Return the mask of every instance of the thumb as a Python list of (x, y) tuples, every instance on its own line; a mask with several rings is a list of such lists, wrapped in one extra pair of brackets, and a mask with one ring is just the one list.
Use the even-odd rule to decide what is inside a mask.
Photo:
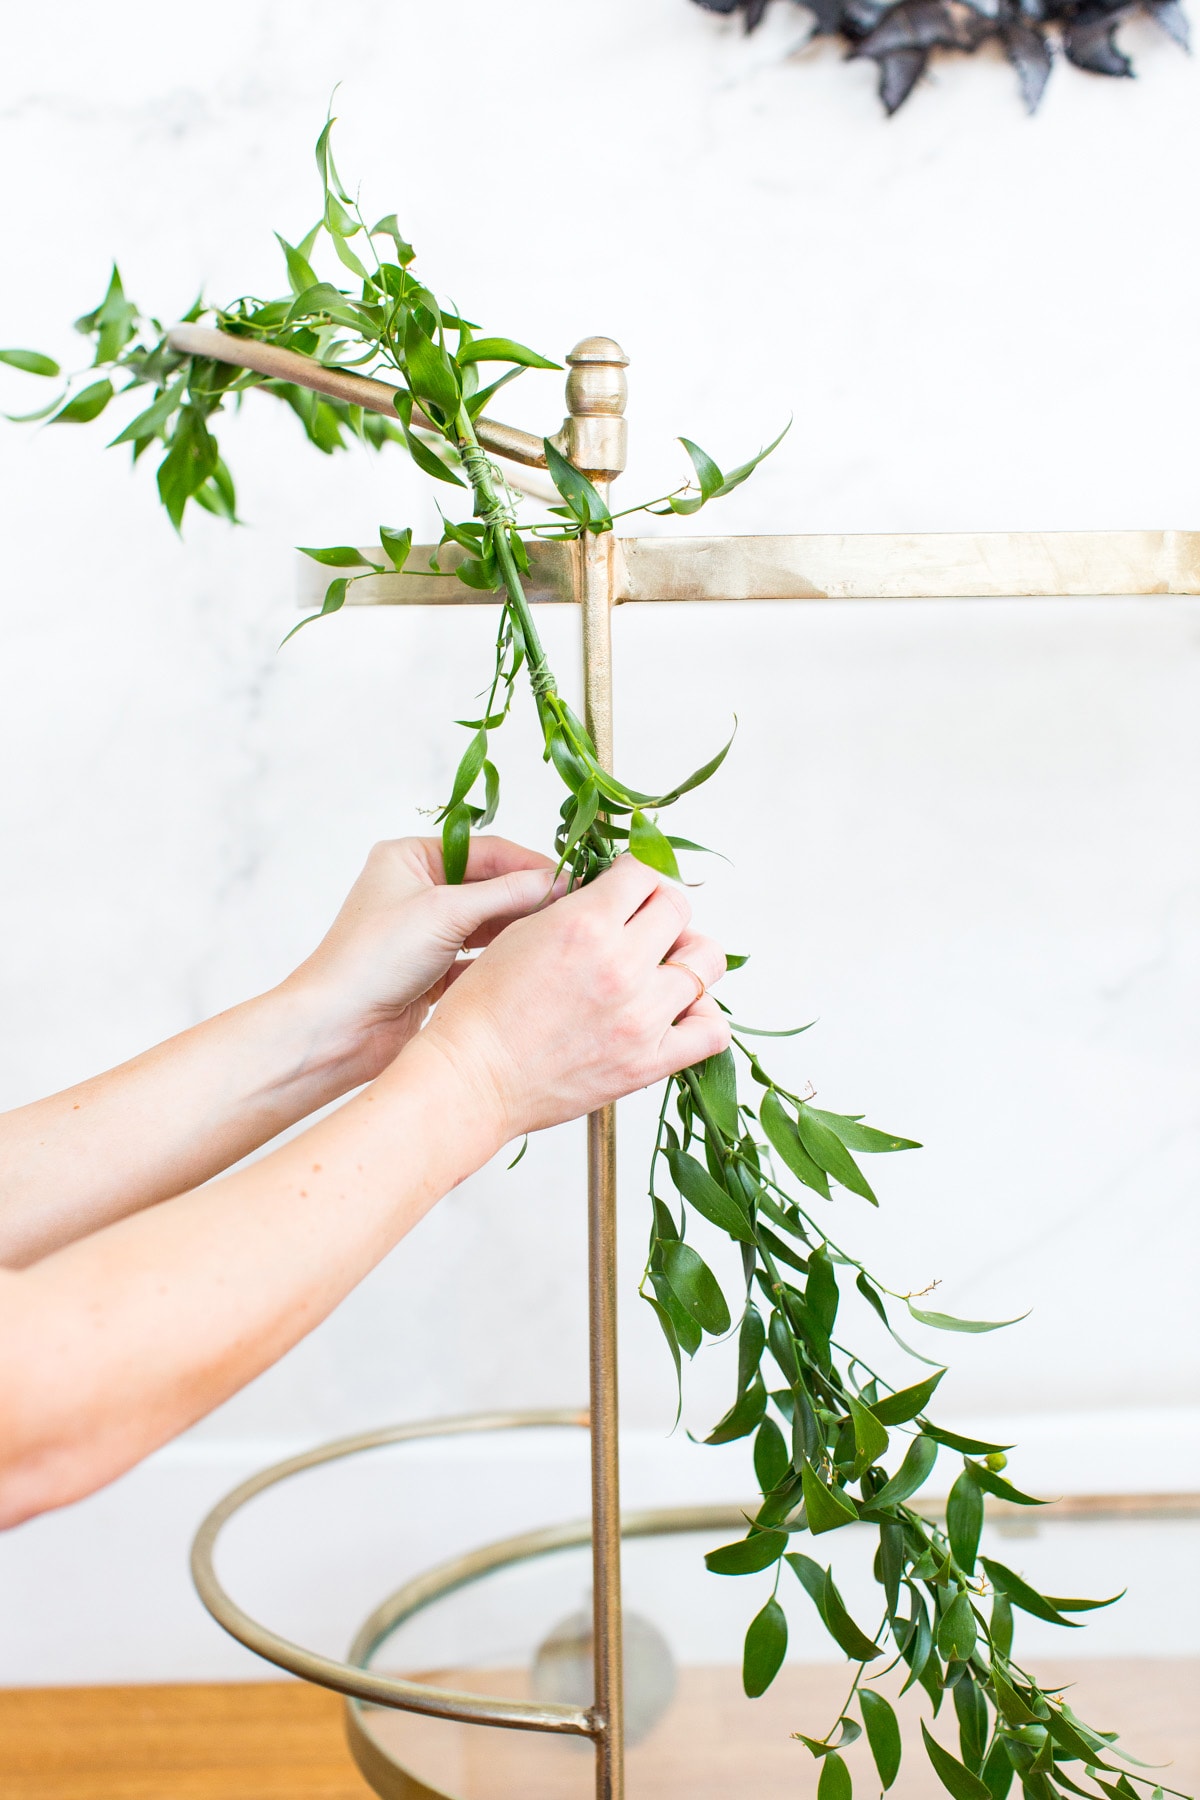
[(547, 869), (519, 869), (487, 880), (439, 887), (436, 892), (439, 913), (446, 933), (461, 944), (488, 925), (499, 925), (527, 915), (560, 894), (566, 886), (565, 877), (559, 877), (552, 885)]

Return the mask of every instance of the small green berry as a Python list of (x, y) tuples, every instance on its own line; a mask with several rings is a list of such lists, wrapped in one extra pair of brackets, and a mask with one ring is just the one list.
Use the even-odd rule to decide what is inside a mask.
[(985, 1460), (987, 1468), (994, 1472), (999, 1472), (1007, 1467), (1007, 1455), (1003, 1452), (998, 1451), (987, 1454)]

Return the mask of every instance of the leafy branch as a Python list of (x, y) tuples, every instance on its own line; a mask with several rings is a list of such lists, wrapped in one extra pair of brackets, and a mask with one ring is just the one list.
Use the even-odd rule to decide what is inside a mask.
[[(789, 1633), (783, 1592), (794, 1578), (855, 1673), (837, 1721), (821, 1738), (796, 1734), (820, 1763), (819, 1800), (850, 1800), (851, 1778), (841, 1752), (865, 1731), (882, 1789), (894, 1783), (902, 1754), (896, 1713), (873, 1682), (899, 1662), (938, 1712), (950, 1694), (957, 1728), (957, 1755), (921, 1724), (930, 1765), (955, 1800), (1004, 1800), (1015, 1777), (1029, 1799), (1135, 1800), (1151, 1778), (1119, 1768), (1115, 1736), (1092, 1729), (1013, 1659), (1014, 1609), (1069, 1629), (1078, 1614), (1113, 1602), (1046, 1596), (980, 1550), (986, 1496), (1030, 1508), (1042, 1504), (1006, 1479), (1006, 1446), (955, 1434), (930, 1414), (944, 1371), (898, 1337), (899, 1314), (940, 1332), (986, 1333), (1016, 1321), (962, 1320), (894, 1291), (837, 1243), (813, 1210), (840, 1191), (878, 1205), (860, 1159), (919, 1147), (790, 1091), (743, 1039), (783, 1035), (737, 1025), (731, 1048), (667, 1083), (650, 1165), (650, 1238), (641, 1291), (657, 1317), (681, 1381), (684, 1361), (737, 1326), (738, 1369), (733, 1402), (705, 1439), (715, 1446), (751, 1437), (759, 1495), (743, 1536), (708, 1553), (708, 1569), (725, 1578), (768, 1577), (771, 1591), (750, 1620), (742, 1658), (746, 1694), (762, 1695), (783, 1665)], [(115, 267), (102, 303), (77, 324), (94, 345), (92, 366), (29, 418), (74, 425), (96, 419), (117, 399), (134, 394), (141, 408), (111, 441), (129, 445), (135, 464), (154, 449), (159, 497), (177, 530), (190, 502), (236, 522), (236, 490), (214, 434), (217, 417), (256, 389), (292, 410), (311, 444), (328, 456), (357, 439), (376, 452), (396, 444), (434, 481), (469, 492), (473, 515), (445, 523), (441, 544), (463, 552), (449, 578), (502, 597), (493, 671), (481, 714), (459, 722), (470, 734), (439, 817), (448, 880), (463, 879), (471, 833), (493, 821), (501, 796), (490, 740), (508, 719), (522, 675), (538, 712), (545, 754), (565, 789), (553, 849), (572, 886), (588, 883), (623, 851), (676, 878), (679, 852), (700, 848), (661, 829), (656, 816), (717, 773), (733, 740), (666, 793), (639, 791), (602, 766), (591, 736), (559, 692), (524, 589), (529, 539), (611, 531), (614, 517), (605, 496), (547, 440), (546, 462), (560, 502), (544, 521), (522, 522), (519, 500), (479, 444), (476, 422), (496, 391), (527, 369), (559, 366), (510, 338), (489, 335), (440, 303), (413, 271), (415, 256), (391, 213), (369, 228), (332, 161), (330, 119), (316, 142), (322, 215), (297, 244), (280, 237), (289, 293), (190, 309), (227, 332), (391, 381), (395, 418), (315, 394), (295, 384), (173, 349), (160, 322), (137, 313)], [(874, 1530), (882, 1615), (873, 1633), (852, 1618), (828, 1566), (793, 1546), (857, 1524)], [(834, 1336), (847, 1283), (908, 1355), (932, 1370), (898, 1391)], [(381, 526), (379, 560), (348, 544), (304, 551), (333, 573), (317, 618), (338, 612), (355, 581), (407, 565), (412, 529)], [(644, 507), (686, 516), (734, 490), (780, 440), (729, 472), (688, 438), (691, 480)], [(734, 1306), (691, 1238), (698, 1217), (738, 1247), (742, 1277)], [(961, 1458), (942, 1524), (923, 1515), (915, 1500), (943, 1451)], [(58, 365), (35, 350), (6, 350), (0, 360), (38, 379), (58, 378)], [(352, 280), (319, 276), (312, 260), (322, 243)]]

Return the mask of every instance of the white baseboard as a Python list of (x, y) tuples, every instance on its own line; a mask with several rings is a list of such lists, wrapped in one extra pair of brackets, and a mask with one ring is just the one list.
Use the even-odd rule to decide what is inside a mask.
[[(311, 1473), (257, 1501), (230, 1527), (219, 1570), (238, 1600), (285, 1634), (338, 1656), (371, 1607), (401, 1581), (463, 1548), (587, 1511), (586, 1446), (581, 1432), (540, 1433), (426, 1442)], [(208, 1617), (190, 1587), (187, 1550), (198, 1522), (217, 1498), (256, 1468), (299, 1446), (191, 1438), (165, 1449), (105, 1492), (0, 1536), (0, 1685), (268, 1679), (278, 1673), (233, 1642)], [(1069, 1643), (1071, 1654), (1200, 1654), (1200, 1524), (1188, 1521), (1151, 1526), (1039, 1525), (995, 1552), (1058, 1592), (1105, 1592), (1130, 1581), (1132, 1596)], [(1022, 1485), (1046, 1495), (1130, 1491), (1200, 1491), (1200, 1408), (979, 1418), (969, 1427), (1023, 1445), (1012, 1472)], [(735, 1499), (746, 1491), (744, 1445), (718, 1452), (646, 1432), (632, 1432), (624, 1446), (625, 1498), (629, 1506)], [(708, 1578), (702, 1622), (688, 1629), (686, 1652), (696, 1660), (729, 1660), (749, 1611), (752, 1584)], [(870, 1584), (856, 1549), (833, 1547), (847, 1597)], [(562, 1611), (579, 1605), (582, 1574), (564, 1565)], [(811, 1659), (829, 1655), (820, 1638), (799, 1630), (794, 1653)], [(660, 1598), (667, 1611), (690, 1605), (670, 1578)], [(523, 1606), (519, 1582), (492, 1605)], [(1062, 1635), (1036, 1625), (1050, 1649), (1068, 1649)], [(629, 1566), (645, 1586), (648, 1566), (641, 1551)], [(698, 1559), (690, 1547), (682, 1584)], [(523, 1635), (513, 1615), (511, 1642)]]

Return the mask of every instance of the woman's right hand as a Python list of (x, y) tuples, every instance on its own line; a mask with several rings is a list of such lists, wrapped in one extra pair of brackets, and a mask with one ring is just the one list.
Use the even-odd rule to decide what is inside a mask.
[(691, 907), (681, 888), (626, 854), (591, 884), (506, 927), (444, 995), (410, 1049), (439, 1050), (492, 1116), (499, 1143), (584, 1114), (727, 1048), (731, 1033), (724, 1015), (709, 996), (698, 997), (690, 969), (708, 989), (725, 971), (725, 955), (716, 942), (690, 930)]

